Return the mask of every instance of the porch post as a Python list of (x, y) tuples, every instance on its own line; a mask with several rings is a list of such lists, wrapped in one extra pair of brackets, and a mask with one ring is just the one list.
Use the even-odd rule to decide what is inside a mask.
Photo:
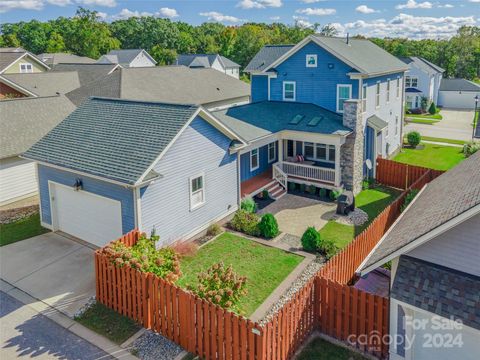
[(335, 148), (335, 186), (339, 186), (340, 185), (341, 173), (341, 160), (340, 156), (341, 152), (341, 145), (337, 145), (336, 143)]
[(278, 162), (283, 161), (283, 152), (284, 142), (282, 138), (278, 139)]

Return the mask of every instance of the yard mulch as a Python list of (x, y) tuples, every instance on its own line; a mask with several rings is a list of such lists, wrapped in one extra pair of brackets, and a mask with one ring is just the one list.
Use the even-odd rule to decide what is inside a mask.
[(311, 359), (320, 360), (366, 360), (367, 358), (358, 353), (350, 350), (344, 347), (336, 345), (325, 340), (321, 338), (317, 337), (310, 341), (296, 358), (298, 360), (313, 360)]

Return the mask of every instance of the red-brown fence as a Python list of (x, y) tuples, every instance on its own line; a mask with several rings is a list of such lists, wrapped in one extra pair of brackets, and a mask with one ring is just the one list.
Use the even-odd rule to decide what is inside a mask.
[[(380, 214), (377, 218), (342, 251), (334, 257), (275, 314), (272, 319), (262, 326), (201, 299), (194, 295), (151, 274), (143, 273), (126, 266), (119, 268), (111, 264), (101, 251), (95, 252), (96, 286), (97, 300), (105, 305), (174, 341), (190, 352), (194, 353), (207, 360), (288, 360), (315, 329), (342, 341), (346, 341), (364, 351), (379, 357), (387, 357), (388, 345), (379, 341), (388, 331), (388, 299), (361, 291), (348, 285), (363, 260), (397, 218), (406, 195), (411, 188), (419, 189), (443, 172), (421, 168), (407, 170), (406, 165), (399, 166), (388, 160), (379, 159), (379, 167), (383, 177), (378, 181), (386, 185), (395, 186), (395, 176), (385, 176), (386, 169), (400, 170), (405, 176), (406, 191)], [(139, 238), (139, 231), (133, 231), (119, 239), (127, 246), (133, 246)]]

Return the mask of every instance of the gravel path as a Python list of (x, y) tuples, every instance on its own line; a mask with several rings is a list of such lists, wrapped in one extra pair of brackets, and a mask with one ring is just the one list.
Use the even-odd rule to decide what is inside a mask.
[(184, 350), (175, 343), (160, 335), (148, 330), (134, 342), (133, 345), (134, 352), (136, 356), (143, 360), (172, 360), (179, 354)]

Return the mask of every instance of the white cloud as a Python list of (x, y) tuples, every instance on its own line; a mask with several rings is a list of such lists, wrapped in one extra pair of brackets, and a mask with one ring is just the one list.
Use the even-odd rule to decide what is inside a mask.
[(104, 12), (97, 12), (97, 17), (103, 20), (106, 20), (108, 18), (108, 14)]
[(241, 0), (236, 6), (241, 8), (244, 9), (261, 9), (269, 7), (272, 8), (278, 8), (282, 6), (283, 6), (282, 0)]
[(310, 4), (320, 2), (327, 1), (325, 0), (299, 0), (303, 3)]
[(157, 13), (159, 17), (174, 18), (178, 17), (179, 15), (176, 9), (166, 7), (162, 7)]
[(270, 20), (276, 21), (280, 20), (280, 16), (272, 16), (271, 15)]
[(227, 22), (236, 23), (244, 21), (234, 16), (226, 15), (215, 11), (211, 11), (209, 12), (202, 12), (198, 15), (203, 16), (208, 18), (208, 20), (219, 22)]
[(373, 9), (368, 7), (367, 5), (361, 5), (354, 9), (358, 12), (365, 14), (369, 14), (379, 12), (379, 11)]
[(305, 17), (301, 16), (295, 16), (294, 14), (293, 19), (295, 20), (295, 24), (300, 27), (305, 28), (311, 28), (315, 25), (314, 24), (308, 21)]
[(154, 14), (149, 12), (145, 12), (133, 11), (126, 8), (124, 8), (117, 14), (112, 16), (112, 19), (116, 20), (120, 20), (127, 19), (133, 17), (153, 16)]
[(414, 0), (408, 0), (407, 3), (398, 5), (394, 8), (401, 10), (402, 9), (431, 9), (433, 5), (432, 4), (432, 3), (427, 1), (423, 2), (418, 2), (418, 3)]
[(41, 0), (0, 0), (0, 13), (4, 13), (9, 11), (12, 10), (18, 9), (29, 10), (39, 10), (43, 9), (45, 3)]
[(454, 5), (448, 4), (443, 4), (445, 5), (440, 4), (439, 6), (438, 4), (438, 8), (454, 8)]
[(46, 0), (47, 2), (48, 3), (52, 5), (60, 6), (64, 7), (63, 6), (71, 5), (72, 3), (72, 1), (70, 0)]
[(331, 8), (307, 8), (305, 9), (299, 9), (295, 11), (296, 13), (306, 15), (312, 15), (319, 16), (332, 15), (336, 13), (336, 10)]
[(469, 2), (476, 3), (480, 3), (480, 0), (469, 0)]
[(116, 0), (77, 0), (78, 3), (86, 5), (96, 6), (113, 7), (117, 6)]

